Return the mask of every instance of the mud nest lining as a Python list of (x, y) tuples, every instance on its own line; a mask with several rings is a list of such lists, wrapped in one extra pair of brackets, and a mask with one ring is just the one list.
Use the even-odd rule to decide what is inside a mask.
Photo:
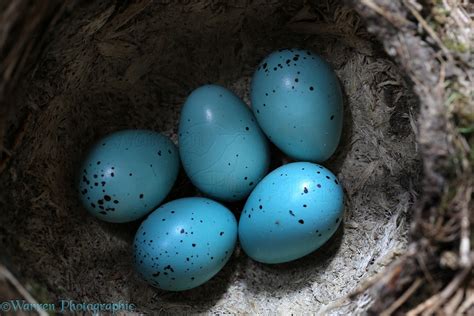
[[(231, 312), (236, 313), (313, 312), (329, 311), (344, 313), (364, 310), (370, 305), (371, 297), (365, 296), (348, 302), (344, 299), (366, 279), (381, 271), (407, 248), (408, 213), (419, 188), (420, 163), (415, 136), (418, 102), (403, 74), (368, 33), (353, 10), (336, 2), (307, 4), (303, 1), (288, 3), (284, 1), (231, 3), (200, 1), (195, 3), (141, 2), (122, 8), (115, 0), (81, 4), (69, 13), (49, 36), (46, 48), (20, 87), (16, 102), (20, 110), (11, 119), (11, 131), (23, 130), (21, 144), (9, 166), (0, 178), (1, 198), (0, 243), (10, 267), (25, 280), (39, 300), (50, 301), (65, 297), (84, 302), (108, 302), (127, 301), (136, 304), (141, 312)], [(249, 86), (252, 73), (261, 59), (272, 51), (285, 47), (299, 47), (313, 50), (331, 63), (340, 79), (345, 98), (343, 138), (334, 157), (324, 164), (340, 179), (345, 190), (345, 214), (342, 227), (326, 246), (305, 258), (284, 265), (264, 265), (252, 261), (238, 248), (224, 270), (203, 286), (184, 293), (166, 293), (148, 286), (133, 272), (131, 244), (137, 225), (112, 225), (97, 221), (80, 206), (74, 184), (74, 177), (85, 151), (97, 139), (113, 131), (128, 128), (145, 128), (163, 132), (175, 141), (180, 110), (185, 98), (194, 88), (207, 83), (226, 85), (249, 104)], [(169, 199), (196, 194), (182, 174)], [(240, 205), (229, 205), (236, 211)]]

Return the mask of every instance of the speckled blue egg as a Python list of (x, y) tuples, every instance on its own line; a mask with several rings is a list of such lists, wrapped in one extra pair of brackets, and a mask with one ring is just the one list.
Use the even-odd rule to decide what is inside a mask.
[(81, 201), (87, 210), (92, 214), (102, 220), (117, 223), (133, 221), (145, 215), (157, 207), (164, 199), (170, 191), (177, 177), (179, 169), (179, 157), (177, 148), (170, 139), (156, 132), (145, 130), (123, 130), (109, 135), (99, 141), (92, 147), (84, 161), (80, 170), (79, 188)]
[(210, 199), (197, 197), (174, 200), (161, 206), (144, 221), (137, 232), (134, 243), (134, 257), (136, 270), (148, 283), (163, 290), (176, 291), (181, 291), (197, 287), (210, 279), (222, 269), (231, 256), (237, 240), (237, 223), (233, 214), (224, 206)]
[(251, 87), (251, 99), (252, 107), (258, 122), (264, 132), (272, 142), (286, 154), (298, 160), (321, 162), (326, 160), (335, 152), (341, 136), (343, 117), (343, 100), (340, 85), (335, 73), (327, 62), (317, 55), (307, 50), (291, 49), (284, 49), (273, 53), (264, 59), (258, 67), (253, 77)]
[(206, 195), (220, 200), (233, 201), (245, 198), (266, 173), (269, 165), (269, 154), (268, 143), (263, 133), (260, 129), (250, 109), (232, 91), (217, 85), (205, 85), (193, 91), (186, 101), (182, 110), (179, 126), (179, 148), (183, 166), (192, 183)]
[(259, 262), (275, 264), (291, 261), (302, 257), (314, 251), (324, 244), (336, 231), (341, 221), (343, 214), (343, 189), (337, 179), (331, 171), (317, 164), (306, 162), (296, 162), (279, 167), (266, 176), (256, 187), (247, 200), (240, 218), (239, 227), (239, 237), (242, 248), (250, 257)]

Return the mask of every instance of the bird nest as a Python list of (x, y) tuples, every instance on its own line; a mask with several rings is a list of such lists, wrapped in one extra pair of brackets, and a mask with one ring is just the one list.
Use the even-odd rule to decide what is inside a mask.
[[(140, 312), (295, 313), (390, 313), (473, 312), (473, 292), (470, 220), (473, 216), (472, 140), (473, 136), (472, 79), (469, 15), (457, 1), (421, 6), (415, 1), (366, 0), (361, 2), (317, 1), (136, 1), (42, 1), (34, 4), (22, 0), (0, 5), (0, 143), (2, 147), (0, 165), (0, 231), (1, 261), (22, 282), (14, 282), (24, 297), (25, 289), (29, 291), (28, 299), (48, 303), (64, 297), (79, 302), (131, 302)], [(210, 82), (227, 86), (249, 104), (249, 82), (259, 61), (274, 50), (287, 47), (298, 47), (313, 50), (331, 63), (341, 82), (345, 105), (343, 135), (337, 153), (324, 164), (340, 178), (345, 192), (345, 215), (342, 227), (326, 245), (309, 256), (287, 264), (265, 265), (250, 260), (238, 247), (226, 267), (208, 283), (193, 290), (177, 293), (163, 292), (147, 285), (133, 273), (131, 243), (139, 223), (126, 225), (101, 223), (85, 212), (78, 201), (74, 178), (86, 149), (99, 138), (113, 131), (129, 128), (143, 128), (161, 131), (175, 141), (180, 110), (187, 95), (196, 87)], [(182, 173), (168, 199), (199, 194)], [(290, 160), (274, 148), (273, 168)], [(242, 203), (228, 205), (238, 217)], [(10, 271), (6, 282), (13, 283)]]

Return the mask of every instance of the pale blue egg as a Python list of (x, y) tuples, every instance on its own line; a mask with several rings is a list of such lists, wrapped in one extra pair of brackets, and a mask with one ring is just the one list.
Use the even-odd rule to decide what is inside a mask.
[(179, 157), (177, 148), (170, 139), (156, 132), (145, 130), (123, 130), (109, 135), (99, 141), (92, 147), (84, 161), (80, 170), (79, 188), (81, 201), (89, 212), (100, 219), (108, 222), (121, 223), (137, 220), (156, 208), (165, 198), (170, 191), (177, 177), (179, 169)]
[(252, 107), (259, 124), (264, 132), (272, 142), (286, 154), (298, 160), (321, 162), (326, 160), (335, 152), (341, 136), (343, 117), (343, 100), (340, 85), (335, 73), (327, 62), (317, 55), (307, 50), (291, 49), (285, 49), (272, 53), (261, 62), (252, 79), (251, 92), (251, 99)]
[(242, 248), (254, 260), (265, 263), (281, 263), (291, 261), (307, 255), (320, 247), (335, 233), (343, 217), (343, 189), (335, 176), (327, 169), (317, 164), (306, 162), (296, 162), (279, 167), (266, 176), (253, 191), (247, 200), (240, 218), (239, 227), (239, 237)]
[(205, 85), (193, 91), (186, 101), (182, 110), (179, 126), (179, 150), (184, 169), (194, 185), (208, 196), (227, 201), (239, 200), (246, 197), (267, 172), (270, 158), (267, 140), (258, 125), (250, 109), (232, 91), (217, 85)]
[(166, 203), (150, 214), (137, 231), (134, 243), (134, 257), (136, 269), (140, 276), (150, 284), (163, 290), (176, 291), (182, 291), (196, 287), (206, 282), (221, 270), (232, 255), (237, 239), (237, 223), (233, 214), (225, 206), (206, 198), (192, 197), (194, 198), (183, 198)]

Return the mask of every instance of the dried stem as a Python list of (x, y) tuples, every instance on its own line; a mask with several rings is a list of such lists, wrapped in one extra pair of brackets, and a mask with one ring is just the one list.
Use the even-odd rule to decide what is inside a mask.
[[(18, 293), (21, 297), (23, 299), (33, 307), (34, 307), (40, 316), (47, 316), (48, 314), (42, 309), (38, 307), (38, 303), (31, 295), (21, 284), (13, 275), (7, 268), (0, 264), (0, 280), (6, 280)], [(16, 298), (14, 299), (18, 299), (20, 298)]]

